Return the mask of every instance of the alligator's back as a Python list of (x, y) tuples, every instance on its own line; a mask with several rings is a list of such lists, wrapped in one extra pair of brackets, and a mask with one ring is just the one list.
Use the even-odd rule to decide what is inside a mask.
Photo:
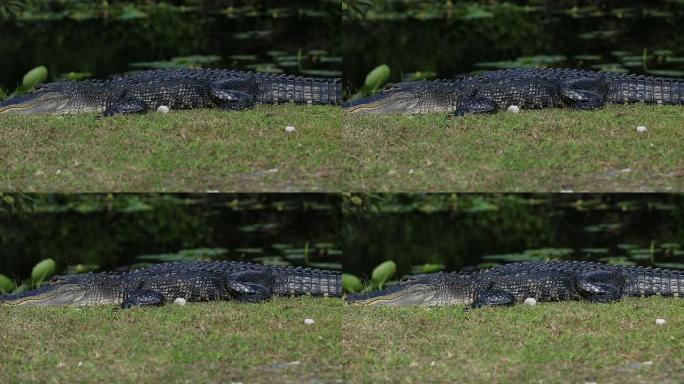
[(136, 73), (116, 76), (114, 80), (134, 83), (141, 82), (147, 82), (157, 79), (196, 79), (206, 81), (211, 81), (221, 79), (253, 79), (258, 89), (257, 101), (264, 103), (276, 103), (291, 102), (307, 104), (340, 104), (342, 100), (341, 91), (341, 81), (337, 79), (329, 79), (267, 73), (262, 73), (212, 68), (198, 68), (194, 69), (164, 69), (144, 71)]
[(684, 296), (684, 272), (680, 271), (645, 267), (619, 266), (593, 262), (573, 261), (530, 261), (503, 265), (491, 269), (468, 273), (440, 273), (424, 275), (410, 276), (396, 285), (377, 292), (359, 294), (348, 297), (348, 301), (359, 304), (374, 305), (440, 305), (467, 304), (473, 307), (508, 305), (522, 302), (528, 298), (544, 301), (587, 300), (594, 302), (607, 302), (616, 301), (626, 296), (649, 296), (659, 294), (665, 296)]
[(481, 272), (494, 278), (500, 276), (531, 275), (538, 273), (557, 272), (577, 276), (596, 273), (618, 274), (621, 278), (621, 292), (623, 296), (642, 296), (661, 295), (665, 296), (684, 297), (684, 271), (638, 266), (624, 266), (584, 261), (531, 261), (507, 264)]
[(341, 273), (336, 271), (300, 267), (282, 266), (273, 266), (237, 261), (181, 261), (158, 264), (130, 272), (125, 278), (135, 280), (172, 273), (179, 274), (204, 271), (224, 274), (229, 277), (231, 273), (236, 273), (252, 271), (257, 272), (268, 272), (273, 275), (274, 282), (273, 293), (277, 295), (292, 296), (305, 295), (338, 297), (342, 296)]
[(609, 72), (599, 72), (576, 69), (554, 68), (523, 68), (521, 69), (507, 69), (488, 72), (468, 78), (473, 80), (485, 82), (506, 82), (515, 79), (542, 79), (558, 81), (565, 81), (575, 79), (605, 79), (608, 86), (606, 97), (606, 102), (619, 103), (632, 103), (639, 102), (663, 104), (684, 104), (684, 83), (681, 79)]
[(218, 108), (228, 110), (241, 110), (251, 107), (256, 103), (279, 103), (290, 102), (302, 104), (339, 104), (341, 100), (341, 82), (337, 79), (331, 79), (236, 71), (223, 69), (161, 69), (116, 76), (109, 80), (64, 81), (41, 85), (35, 91), (0, 103), (0, 114), (11, 113), (35, 114), (42, 113), (58, 114), (92, 112), (101, 112), (105, 115), (140, 113), (164, 106), (174, 109)]
[(19, 305), (36, 305), (40, 306), (118, 304), (127, 307), (135, 305), (159, 305), (172, 302), (179, 297), (191, 301), (236, 300), (252, 302), (266, 300), (274, 296), (286, 296), (305, 295), (338, 297), (342, 296), (341, 276), (339, 272), (309, 268), (272, 266), (242, 262), (220, 261), (195, 261), (183, 262), (179, 261), (154, 265), (128, 272), (102, 273), (93, 273), (59, 276), (54, 277), (45, 285), (32, 291), (19, 294), (0, 295), (0, 304)]

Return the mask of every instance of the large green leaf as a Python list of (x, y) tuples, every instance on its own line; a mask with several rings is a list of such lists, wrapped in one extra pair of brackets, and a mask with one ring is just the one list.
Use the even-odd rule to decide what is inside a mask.
[(347, 292), (353, 293), (361, 291), (364, 287), (363, 284), (359, 278), (351, 274), (342, 273), (342, 285), (343, 289)]
[(382, 263), (375, 268), (372, 273), (372, 282), (382, 289), (385, 282), (391, 279), (396, 273), (397, 268), (395, 262), (390, 260)]
[(54, 274), (56, 268), (56, 264), (54, 260), (49, 258), (40, 262), (33, 267), (31, 275), (32, 281), (34, 285), (38, 285), (44, 281), (48, 277)]

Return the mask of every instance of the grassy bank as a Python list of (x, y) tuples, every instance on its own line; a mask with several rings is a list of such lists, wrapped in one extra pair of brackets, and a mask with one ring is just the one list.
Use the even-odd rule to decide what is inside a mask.
[[(684, 354), (684, 300), (653, 298), (634, 298), (608, 305), (595, 305), (585, 302), (542, 304), (532, 307), (523, 305), (507, 308), (488, 309), (464, 312), (461, 307), (421, 308), (392, 308), (348, 307), (343, 316), (343, 348), (344, 370), (350, 383), (385, 382), (403, 383), (416, 382), (510, 382), (522, 383), (541, 382), (603, 383), (680, 382), (684, 380), (682, 361)], [(655, 325), (655, 318), (665, 318), (668, 323), (663, 326)]]
[[(319, 383), (336, 382), (340, 375), (341, 303), (339, 299), (304, 298), (283, 298), (262, 304), (216, 303), (191, 303), (183, 307), (172, 305), (154, 308), (113, 311), (111, 306), (92, 308), (0, 308), (0, 346), (0, 383), (29, 382), (101, 382), (154, 383), (212, 382), (278, 383)], [(304, 318), (313, 318), (316, 324), (304, 325)]]
[[(339, 171), (341, 112), (337, 106), (261, 105), (251, 110), (238, 112), (226, 112), (219, 110), (173, 111), (168, 114), (152, 113), (141, 115), (97, 119), (93, 114), (70, 116), (1, 116), (0, 121), (0, 191), (36, 191), (206, 191), (210, 190), (235, 191), (333, 191), (338, 185)], [(286, 133), (285, 126), (295, 126), (296, 132)]]
[[(349, 152), (344, 164), (345, 183), (354, 191), (559, 191), (563, 190), (586, 191), (658, 191), (681, 190), (684, 186), (684, 108), (676, 106), (640, 105), (612, 105), (598, 111), (578, 111), (558, 109), (455, 118), (440, 113), (417, 116), (347, 116), (343, 117), (343, 143)], [(636, 126), (647, 126), (647, 133), (637, 133)]]

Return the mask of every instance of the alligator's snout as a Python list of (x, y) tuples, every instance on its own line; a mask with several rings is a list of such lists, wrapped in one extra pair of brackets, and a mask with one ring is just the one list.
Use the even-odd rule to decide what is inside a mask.
[(0, 115), (5, 114), (16, 112), (20, 112), (28, 109), (36, 102), (39, 97), (38, 94), (28, 94), (26, 95), (20, 96), (0, 102)]
[(342, 105), (342, 108), (348, 112), (353, 113), (378, 112), (384, 112), (380, 109), (386, 104), (385, 100), (388, 95), (384, 93), (380, 93), (363, 98), (347, 102)]
[(413, 282), (403, 282), (382, 290), (367, 293), (350, 295), (346, 299), (350, 304), (363, 305), (386, 305), (390, 306), (411, 305), (425, 305), (430, 303), (435, 295), (436, 291), (432, 285)]
[(351, 113), (382, 113), (386, 114), (399, 113), (421, 113), (421, 98), (423, 94), (420, 87), (420, 81), (416, 85), (410, 82), (391, 84), (377, 94), (343, 104), (343, 109)]
[(0, 102), (0, 115), (13, 113), (34, 114), (46, 114), (63, 113), (69, 101), (69, 97), (61, 92), (51, 91), (37, 91), (32, 93), (15, 97), (6, 101)]
[(0, 305), (15, 305), (44, 306), (78, 305), (86, 293), (86, 288), (77, 283), (62, 279), (61, 277), (55, 277), (51, 282), (33, 290), (16, 294), (10, 294), (0, 295)]

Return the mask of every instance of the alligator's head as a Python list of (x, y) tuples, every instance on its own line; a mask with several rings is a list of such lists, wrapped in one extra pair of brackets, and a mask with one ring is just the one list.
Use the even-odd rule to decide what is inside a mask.
[(69, 96), (61, 92), (52, 90), (38, 90), (38, 91), (13, 98), (0, 103), (0, 115), (13, 113), (36, 114), (53, 114), (64, 113), (70, 100)]
[(421, 102), (423, 92), (421, 82), (406, 82), (390, 85), (380, 92), (374, 95), (346, 103), (342, 106), (348, 113), (382, 113), (386, 114), (397, 113), (421, 113)]
[(415, 305), (424, 305), (428, 306), (445, 304), (444, 298), (449, 297), (449, 304), (467, 303), (469, 298), (465, 293), (461, 297), (452, 294), (458, 291), (452, 291), (446, 292), (449, 288), (443, 283), (445, 274), (439, 273), (437, 274), (416, 275), (410, 277), (395, 285), (382, 290), (363, 294), (351, 295), (347, 297), (347, 301), (352, 304), (365, 305), (383, 305), (392, 306)]
[(93, 81), (65, 81), (41, 85), (38, 89), (30, 93), (15, 97), (11, 99), (0, 102), (0, 115), (13, 113), (34, 114), (61, 114), (79, 112), (83, 112), (100, 111), (102, 108), (99, 94), (103, 92), (104, 83)]
[(93, 288), (89, 288), (88, 284), (84, 284), (80, 275), (68, 275), (66, 276), (55, 276), (46, 284), (36, 289), (18, 294), (12, 294), (0, 295), (0, 305), (53, 306), (78, 305), (85, 305), (90, 292)]

